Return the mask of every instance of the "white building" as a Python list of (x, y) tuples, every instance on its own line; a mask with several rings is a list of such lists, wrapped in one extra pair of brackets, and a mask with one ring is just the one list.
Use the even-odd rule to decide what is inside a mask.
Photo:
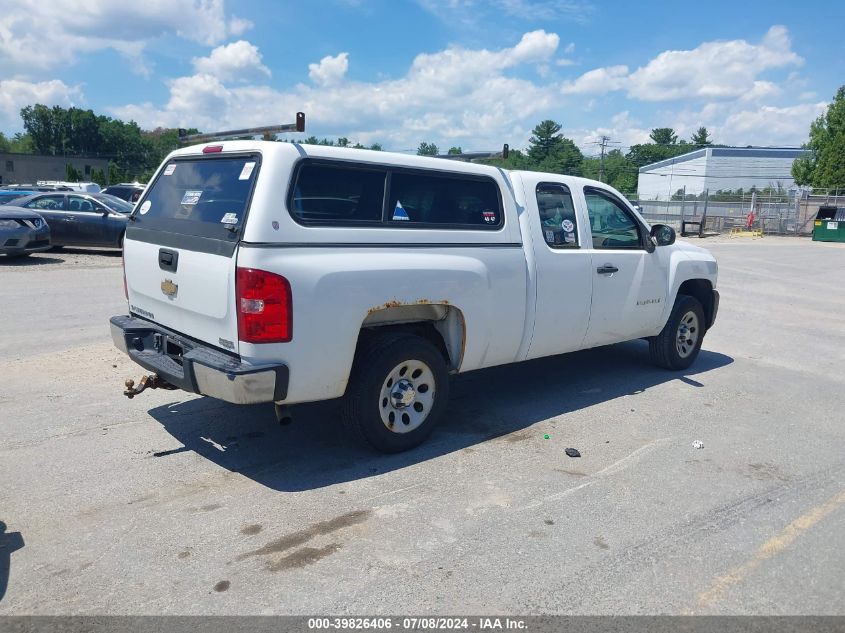
[(794, 159), (808, 150), (791, 148), (721, 147), (708, 147), (641, 167), (638, 176), (638, 199), (643, 200), (667, 200), (679, 190), (686, 188), (686, 194), (698, 195), (708, 190), (712, 193), (719, 191), (734, 191), (741, 188), (747, 192), (752, 186), (761, 189), (780, 186), (787, 190), (795, 184), (790, 172)]

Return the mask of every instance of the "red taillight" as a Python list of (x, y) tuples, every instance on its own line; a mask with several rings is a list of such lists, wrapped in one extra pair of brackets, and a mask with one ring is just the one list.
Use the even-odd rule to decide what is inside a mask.
[(204, 147), (202, 151), (204, 154), (207, 153), (213, 153), (222, 152), (224, 146), (220, 145), (210, 145), (205, 147)]
[(287, 279), (279, 275), (261, 270), (246, 268), (236, 268), (236, 302), (238, 321), (238, 336), (241, 341), (252, 343), (266, 343), (289, 342), (292, 337), (292, 298), (290, 285)]

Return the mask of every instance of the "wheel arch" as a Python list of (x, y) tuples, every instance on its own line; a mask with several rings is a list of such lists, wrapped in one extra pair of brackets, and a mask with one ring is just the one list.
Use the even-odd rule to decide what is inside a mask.
[(686, 295), (691, 296), (698, 300), (703, 307), (707, 330), (711, 327), (714, 320), (715, 300), (713, 292), (713, 286), (710, 280), (698, 278), (696, 279), (688, 279), (681, 283), (676, 294), (676, 295)]
[(361, 326), (355, 352), (361, 348), (362, 343), (376, 336), (389, 333), (407, 333), (424, 338), (432, 343), (441, 352), (451, 372), (456, 373), (460, 368), (465, 350), (466, 332), (464, 316), (460, 309), (449, 304), (423, 302), (410, 305), (389, 305), (370, 311)]

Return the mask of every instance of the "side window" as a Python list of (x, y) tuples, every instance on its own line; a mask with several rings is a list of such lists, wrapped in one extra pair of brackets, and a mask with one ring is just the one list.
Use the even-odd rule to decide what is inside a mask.
[(298, 169), (295, 182), (289, 195), (289, 209), (294, 218), (306, 223), (319, 223), (340, 224), (366, 222), (381, 222), (384, 192), (385, 170), (355, 168), (306, 162)]
[(68, 208), (70, 211), (87, 212), (95, 212), (95, 207), (91, 200), (80, 196), (69, 196), (69, 201)]
[(27, 208), (33, 209), (54, 210), (62, 210), (64, 201), (64, 195), (55, 195), (53, 196), (43, 196), (29, 202), (24, 205)]
[(637, 249), (642, 248), (642, 243), (639, 225), (618, 200), (608, 193), (598, 189), (587, 187), (584, 191), (591, 227), (593, 247), (597, 249)]
[(536, 194), (541, 228), (544, 240), (550, 248), (555, 249), (578, 248), (577, 220), (572, 199), (569, 188), (565, 185), (557, 183), (539, 183), (536, 188)]
[(502, 213), (497, 184), (490, 179), (482, 178), (439, 176), (394, 171), (391, 175), (387, 214), (387, 219), (391, 225), (449, 225), (455, 228), (484, 229), (496, 229), (502, 226)]

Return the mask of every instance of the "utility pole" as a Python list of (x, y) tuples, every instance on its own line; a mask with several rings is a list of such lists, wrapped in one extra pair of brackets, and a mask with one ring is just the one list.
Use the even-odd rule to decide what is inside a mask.
[(607, 144), (610, 140), (609, 136), (602, 135), (600, 145), (601, 149), (600, 160), (600, 171), (599, 180), (604, 183), (604, 162), (605, 152)]

